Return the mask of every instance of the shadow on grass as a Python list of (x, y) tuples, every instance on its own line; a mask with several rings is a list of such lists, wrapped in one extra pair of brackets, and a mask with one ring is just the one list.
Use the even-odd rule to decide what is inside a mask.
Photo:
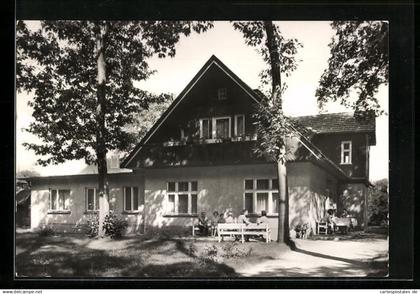
[(70, 277), (75, 278), (98, 277), (233, 277), (237, 275), (234, 269), (226, 265), (209, 260), (204, 260), (191, 253), (185, 246), (183, 241), (170, 239), (154, 240), (143, 240), (137, 237), (124, 239), (117, 242), (124, 242), (124, 247), (120, 249), (87, 248), (91, 240), (83, 236), (75, 236), (67, 235), (47, 237), (40, 237), (36, 234), (18, 234), (16, 238), (16, 244), (19, 249), (16, 253), (16, 277)]

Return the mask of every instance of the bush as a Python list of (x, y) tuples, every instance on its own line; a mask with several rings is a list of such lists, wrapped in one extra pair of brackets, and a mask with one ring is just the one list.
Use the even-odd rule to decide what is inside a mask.
[(42, 226), (44, 227), (40, 229), (38, 233), (38, 234), (40, 237), (44, 237), (51, 236), (55, 234), (55, 231), (52, 226)]
[(85, 232), (90, 238), (96, 237), (98, 235), (99, 223), (99, 219), (98, 215), (94, 215), (94, 216), (88, 218), (86, 225)]
[(384, 180), (380, 180), (375, 182), (373, 187), (369, 188), (368, 213), (369, 221), (369, 225), (379, 226), (382, 225), (387, 225), (388, 219), (388, 195), (387, 190), (388, 182), (385, 178)]
[(128, 226), (128, 222), (126, 220), (120, 219), (115, 215), (115, 214), (111, 213), (110, 214), (106, 216), (103, 224), (103, 228), (105, 232), (105, 235), (109, 236), (113, 239), (116, 239), (121, 238)]

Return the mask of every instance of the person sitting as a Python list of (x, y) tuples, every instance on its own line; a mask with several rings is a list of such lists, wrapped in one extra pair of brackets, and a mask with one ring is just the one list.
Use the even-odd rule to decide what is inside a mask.
[(243, 223), (247, 225), (251, 222), (249, 221), (248, 216), (248, 211), (247, 209), (243, 209), (241, 215), (238, 216), (238, 223)]
[(209, 221), (206, 215), (206, 212), (204, 211), (202, 212), (201, 213), (199, 219), (198, 227), (202, 236), (208, 236), (209, 232)]
[[(261, 211), (261, 216), (257, 219), (257, 223), (258, 225), (263, 224), (261, 225), (268, 224), (268, 220), (266, 211), (264, 210)], [(262, 238), (265, 242), (264, 234), (263, 236), (263, 234), (259, 236)]]
[(217, 228), (217, 224), (219, 219), (219, 215), (218, 211), (214, 211), (211, 219), (211, 230), (212, 236), (214, 236), (216, 232)]
[(333, 209), (329, 209), (327, 212), (327, 221), (329, 228), (330, 226), (331, 232), (334, 232), (335, 228), (336, 221), (336, 217), (335, 213)]
[(223, 213), (220, 213), (218, 218), (217, 223), (226, 223), (226, 221), (224, 217)]
[(227, 213), (227, 217), (225, 219), (225, 223), (234, 223), (234, 220), (232, 211), (229, 210)]
[(344, 218), (350, 217), (349, 216), (348, 211), (345, 209), (344, 208), (341, 214), (341, 217)]
[(266, 211), (264, 210), (261, 211), (261, 216), (258, 218), (257, 223), (258, 224), (268, 224), (268, 220)]
[[(247, 216), (248, 216), (248, 211), (247, 209), (243, 209), (241, 215), (238, 216), (238, 223), (247, 225), (251, 223), (250, 222)], [(248, 242), (249, 240), (249, 236), (247, 235), (243, 237), (245, 237), (245, 241)], [(239, 240), (239, 237), (237, 236), (234, 238), (237, 240)]]

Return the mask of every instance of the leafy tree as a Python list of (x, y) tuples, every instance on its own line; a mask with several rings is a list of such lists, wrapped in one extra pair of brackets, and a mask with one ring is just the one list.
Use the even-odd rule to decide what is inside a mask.
[(18, 178), (22, 178), (35, 177), (40, 176), (40, 173), (36, 171), (32, 170), (21, 170), (16, 173), (16, 177)]
[[(370, 119), (383, 114), (376, 96), (379, 86), (388, 83), (389, 74), (388, 29), (388, 22), (384, 21), (333, 21), (331, 27), (337, 32), (329, 45), (331, 49), (331, 56), (328, 61), (328, 67), (324, 72), (321, 77), (319, 86), (316, 92), (318, 103), (321, 109), (327, 101), (340, 101), (341, 104), (353, 108), (355, 113), (355, 117), (360, 120)], [(357, 100), (352, 99), (352, 93), (356, 93)]]
[[(139, 143), (141, 139), (145, 136), (148, 131), (161, 116), (166, 109), (170, 106), (174, 99), (173, 95), (167, 94), (163, 94), (165, 98), (161, 101), (150, 103), (148, 108), (140, 110), (140, 112), (134, 116), (134, 121), (130, 124), (126, 126), (128, 133), (132, 134), (132, 137), (136, 139), (133, 142), (133, 147)], [(127, 149), (131, 150), (132, 148)]]
[(41, 21), (39, 30), (31, 30), (24, 21), (18, 21), (17, 25), (16, 48), (17, 46), (16, 84), (19, 91), (34, 92), (33, 102), (30, 102), (35, 120), (27, 130), (42, 139), (42, 144), (24, 144), (28, 148), (34, 150), (36, 154), (44, 157), (38, 160), (39, 165), (55, 164), (74, 159), (84, 159), (88, 164), (95, 163), (98, 167), (98, 189), (100, 197), (99, 224), (99, 233), (103, 235), (102, 227), (105, 216), (109, 212), (106, 155), (109, 150), (123, 150), (130, 146), (130, 136), (124, 127), (134, 120), (134, 114), (158, 98), (134, 86), (134, 81), (146, 80), (153, 72), (148, 66), (147, 59), (156, 53), (159, 57), (174, 56), (176, 52), (175, 47), (181, 35), (187, 36), (193, 31), (200, 33), (212, 27), (212, 22), (157, 21)]
[(257, 48), (267, 66), (260, 75), (263, 86), (271, 84), (271, 99), (263, 102), (259, 105), (255, 116), (257, 123), (257, 132), (260, 142), (256, 148), (255, 152), (263, 156), (267, 156), (277, 163), (277, 168), (279, 188), (278, 209), (278, 242), (289, 242), (288, 210), (287, 171), (286, 168), (286, 137), (290, 135), (293, 127), (288, 119), (284, 116), (282, 105), (282, 94), (285, 89), (285, 84), (282, 85), (281, 78), (282, 73), (288, 76), (297, 68), (297, 63), (296, 54), (298, 50), (303, 45), (296, 39), (286, 39), (281, 35), (279, 27), (271, 21), (250, 21), (246, 22), (233, 22), (234, 28), (242, 32), (246, 44)]
[(374, 225), (380, 225), (387, 221), (388, 217), (389, 208), (388, 179), (383, 179), (375, 182), (373, 187), (370, 187), (368, 191), (368, 212), (369, 224)]

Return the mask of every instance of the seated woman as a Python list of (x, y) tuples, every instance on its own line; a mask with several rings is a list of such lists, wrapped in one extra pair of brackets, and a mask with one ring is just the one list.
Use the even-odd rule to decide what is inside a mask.
[[(257, 219), (257, 223), (258, 225), (262, 224), (266, 224), (270, 223), (268, 221), (267, 214), (265, 210), (262, 210), (261, 212), (261, 216)], [(260, 237), (261, 237), (263, 241), (265, 241), (264, 234), (261, 234)]]
[(202, 211), (200, 215), (199, 220), (198, 227), (202, 236), (208, 236), (209, 232), (209, 221), (206, 215), (206, 212), (204, 211)]
[(329, 209), (327, 212), (327, 222), (331, 230), (331, 232), (334, 232), (336, 223), (336, 218), (337, 218), (333, 209)]
[(346, 209), (343, 209), (342, 214), (341, 212), (341, 217), (344, 218), (349, 217), (349, 215)]
[(266, 211), (264, 210), (261, 211), (261, 216), (258, 218), (257, 223), (258, 224), (268, 224), (268, 220)]
[(217, 228), (217, 224), (219, 219), (219, 215), (218, 211), (214, 211), (211, 219), (211, 230), (212, 236), (214, 236), (216, 232)]

